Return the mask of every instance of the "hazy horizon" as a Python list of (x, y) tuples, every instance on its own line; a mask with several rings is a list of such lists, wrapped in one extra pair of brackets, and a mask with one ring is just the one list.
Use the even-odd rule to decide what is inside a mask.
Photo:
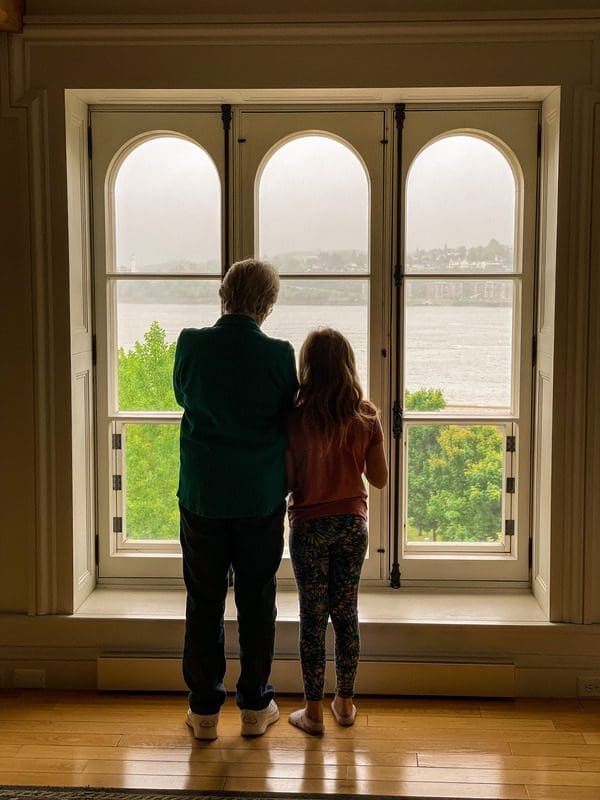
[[(139, 269), (146, 266), (177, 261), (221, 263), (221, 199), (218, 173), (208, 153), (193, 143), (170, 135), (144, 142), (126, 158), (117, 175), (115, 186), (116, 242), (116, 266)], [(348, 250), (369, 251), (369, 184), (363, 164), (345, 144), (324, 135), (311, 134), (293, 139), (274, 152), (264, 167), (257, 192), (258, 234), (257, 251), (269, 257), (296, 252)], [(514, 237), (515, 183), (509, 163), (496, 148), (475, 136), (457, 135), (436, 141), (420, 152), (409, 171), (406, 190), (406, 251), (486, 245), (492, 238), (512, 247)]]

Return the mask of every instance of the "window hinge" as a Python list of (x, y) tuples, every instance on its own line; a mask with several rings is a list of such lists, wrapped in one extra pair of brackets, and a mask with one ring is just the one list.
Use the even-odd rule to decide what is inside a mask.
[(96, 534), (94, 542), (95, 554), (95, 562), (97, 566), (99, 563), (99, 536), (97, 535)]
[(395, 400), (393, 406), (392, 415), (393, 419), (392, 430), (394, 439), (399, 440), (402, 434), (403, 428), (403, 410), (398, 400)]
[(112, 477), (112, 482), (113, 490), (116, 491), (121, 491), (122, 489), (122, 476), (118, 474), (114, 474)]
[(122, 449), (122, 435), (119, 433), (113, 433), (112, 436), (112, 449), (114, 450), (118, 450)]
[(92, 345), (91, 349), (92, 355), (92, 365), (94, 366), (96, 365), (97, 357), (97, 349), (96, 336), (94, 333), (92, 336)]
[(508, 536), (514, 536), (515, 532), (515, 525), (514, 520), (510, 519), (506, 519), (508, 520), (505, 520), (505, 535)]
[(398, 287), (402, 285), (403, 273), (403, 269), (399, 266), (395, 266), (393, 273), (394, 287)]
[(116, 533), (122, 533), (122, 517), (118, 516), (119, 517), (113, 517), (113, 532)]
[(516, 452), (516, 436), (512, 435), (508, 435), (506, 438), (506, 452), (512, 453)]
[(516, 479), (513, 477), (508, 477), (506, 480), (506, 492), (510, 494), (514, 494), (516, 489)]
[(537, 137), (537, 153), (538, 159), (541, 155), (542, 147), (542, 128), (541, 124), (538, 124)]
[(87, 135), (88, 158), (91, 160), (92, 158), (92, 129), (91, 124), (88, 124)]
[(537, 364), (537, 335), (534, 334), (532, 337), (532, 366), (535, 368)]

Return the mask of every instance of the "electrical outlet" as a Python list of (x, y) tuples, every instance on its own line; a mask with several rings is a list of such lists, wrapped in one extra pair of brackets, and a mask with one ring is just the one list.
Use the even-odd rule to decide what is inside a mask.
[(600, 697), (600, 676), (588, 677), (580, 677), (578, 679), (578, 696), (583, 697)]
[(45, 688), (46, 677), (44, 669), (27, 669), (15, 669), (13, 675), (13, 684), (14, 688)]

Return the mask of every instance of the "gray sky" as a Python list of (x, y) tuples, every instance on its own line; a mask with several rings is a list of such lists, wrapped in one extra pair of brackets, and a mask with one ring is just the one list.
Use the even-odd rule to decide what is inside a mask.
[(115, 186), (116, 215), (117, 265), (126, 266), (134, 255), (137, 270), (144, 266), (182, 259), (199, 262), (215, 258), (220, 265), (220, 214), (221, 205), (219, 177), (213, 162), (205, 151), (189, 141), (174, 137), (161, 137), (144, 143), (131, 152), (119, 170)]
[[(193, 143), (174, 137), (163, 137), (141, 144), (123, 163), (116, 180), (117, 265), (127, 266), (134, 256), (137, 271), (147, 265), (182, 259), (197, 262), (213, 259), (220, 261), (220, 188), (216, 168), (207, 154)], [(327, 136), (311, 135), (290, 141), (275, 152), (263, 170), (258, 195), (259, 227), (259, 251), (265, 257), (288, 252), (348, 249), (368, 250), (368, 227), (369, 185), (363, 166), (351, 149)], [(407, 187), (407, 249), (486, 244), (492, 238), (512, 245), (514, 221), (514, 178), (506, 160), (497, 149), (476, 137), (461, 135), (435, 142), (420, 153), (411, 167)]]
[(437, 141), (422, 150), (411, 166), (407, 180), (406, 249), (409, 253), (417, 248), (429, 249), (462, 245), (470, 246), (487, 244), (492, 237), (504, 244), (514, 244), (515, 183), (512, 171), (505, 157), (494, 146), (474, 136), (456, 135)]
[(312, 135), (292, 140), (275, 152), (266, 165), (261, 176), (259, 195), (259, 251), (262, 256), (270, 257), (282, 253), (294, 251), (335, 250), (356, 249), (368, 252), (369, 200), (369, 186), (365, 170), (358, 158), (346, 145), (325, 136)]

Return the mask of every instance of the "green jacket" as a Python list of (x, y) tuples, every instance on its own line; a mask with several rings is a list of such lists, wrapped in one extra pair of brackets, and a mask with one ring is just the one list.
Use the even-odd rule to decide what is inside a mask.
[(292, 406), (298, 386), (293, 348), (289, 342), (267, 337), (254, 320), (247, 316), (230, 314), (221, 317), (214, 326), (200, 329), (184, 329), (178, 338), (174, 368), (174, 388), (176, 400), (184, 409), (180, 432), (180, 469), (178, 497), (184, 507), (201, 516), (216, 518), (258, 517), (270, 514), (284, 499), (287, 494), (285, 480), (285, 435), (284, 416)]

